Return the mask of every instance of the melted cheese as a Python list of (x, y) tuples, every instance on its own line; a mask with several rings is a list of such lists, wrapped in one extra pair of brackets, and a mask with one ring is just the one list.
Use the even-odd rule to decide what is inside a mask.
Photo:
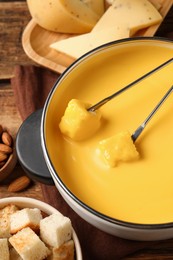
[(150, 122), (135, 144), (140, 155), (140, 159), (129, 163), (122, 163), (117, 167), (106, 167), (98, 157), (97, 150), (99, 141), (103, 140), (120, 132), (124, 129), (128, 129), (131, 134), (141, 122), (151, 111), (155, 105), (163, 96), (172, 84), (173, 80), (173, 62), (166, 67), (139, 83), (101, 107), (100, 111), (102, 115), (102, 125), (92, 137), (82, 142), (72, 142), (64, 138), (59, 129), (59, 123), (69, 101), (74, 98), (88, 101), (93, 104), (120, 89), (167, 60), (173, 57), (173, 42), (163, 42), (159, 40), (151, 41), (145, 39), (121, 42), (107, 48), (101, 52), (97, 52), (94, 56), (90, 56), (87, 60), (79, 61), (77, 66), (63, 77), (52, 97), (48, 106), (45, 123), (46, 141), (46, 145), (50, 159), (58, 175), (69, 190), (77, 197), (87, 205), (101, 213), (114, 218), (126, 221), (138, 223), (165, 223), (173, 221), (173, 166), (172, 162), (173, 146), (173, 121), (172, 114), (173, 94), (167, 99), (163, 106)]
[(100, 141), (99, 144), (98, 151), (100, 155), (99, 155), (104, 162), (106, 164), (110, 167), (114, 167), (118, 165), (119, 162), (130, 162), (139, 159), (139, 154), (136, 149), (136, 147), (132, 140), (130, 133), (128, 131), (124, 131), (106, 139)]
[(100, 125), (101, 114), (100, 111), (90, 112), (86, 110), (92, 105), (90, 105), (79, 100), (73, 99), (68, 103), (68, 105), (62, 118), (61, 119), (59, 126), (62, 133), (67, 136), (74, 140), (78, 141), (83, 140), (90, 137), (99, 129)]

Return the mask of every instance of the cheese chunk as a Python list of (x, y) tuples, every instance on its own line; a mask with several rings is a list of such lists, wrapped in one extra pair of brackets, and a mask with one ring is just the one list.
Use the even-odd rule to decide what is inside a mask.
[(91, 105), (82, 102), (82, 101), (76, 99), (72, 99), (68, 104), (63, 117), (62, 117), (60, 122), (59, 127), (62, 133), (67, 136), (76, 141), (80, 141), (85, 139), (91, 136), (97, 131), (100, 126), (100, 122), (101, 114), (98, 110), (94, 112), (88, 112), (87, 109)]
[[(149, 0), (155, 7), (158, 11), (161, 7), (162, 5), (162, 2), (165, 0)], [(107, 8), (109, 6), (112, 5), (115, 0), (105, 0), (105, 4)]]
[(158, 11), (162, 6), (164, 0), (149, 0), (155, 7)]
[(96, 13), (100, 16), (103, 15), (103, 14), (105, 10), (104, 4), (104, 0), (82, 0), (82, 2), (83, 2)]
[(55, 32), (70, 33), (85, 33), (91, 31), (91, 30), (99, 19), (99, 15), (95, 13), (92, 9), (80, 0), (48, 0), (50, 1), (44, 0), (27, 0), (28, 7), (32, 17), (40, 26), (44, 28)]
[(131, 137), (130, 133), (127, 131), (123, 132), (121, 132), (116, 135), (109, 138), (103, 140), (99, 142), (99, 151), (101, 156), (106, 164), (110, 167), (114, 167), (121, 161), (126, 162), (135, 160), (139, 158), (139, 153), (138, 153), (134, 144)]
[(134, 35), (138, 30), (145, 28), (158, 23), (162, 21), (162, 17), (155, 7), (148, 1), (146, 0), (115, 0), (112, 4), (107, 10), (94, 27), (92, 31), (93, 32), (112, 27), (113, 25), (117, 24), (121, 25), (124, 21), (125, 19), (128, 24), (130, 31), (130, 36)]
[(118, 26), (120, 25), (114, 25), (113, 27), (104, 29), (105, 30), (97, 31), (98, 32), (89, 33), (65, 39), (54, 43), (50, 45), (50, 47), (58, 51), (66, 54), (71, 57), (76, 59), (80, 57), (89, 51), (103, 44), (116, 40), (129, 37), (129, 31), (128, 26), (124, 25)]

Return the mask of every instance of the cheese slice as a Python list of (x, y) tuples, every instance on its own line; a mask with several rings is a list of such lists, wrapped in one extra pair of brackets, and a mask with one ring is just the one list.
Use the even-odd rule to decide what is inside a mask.
[(149, 0), (155, 7), (157, 10), (161, 10), (159, 9), (163, 6), (162, 5), (163, 0)]
[[(155, 7), (155, 8), (159, 10), (161, 8), (162, 4), (162, 2), (165, 0), (149, 0)], [(109, 6), (112, 5), (115, 0), (105, 0), (105, 4), (107, 8)]]
[(128, 23), (130, 31), (130, 36), (134, 35), (139, 29), (142, 29), (158, 23), (162, 21), (162, 17), (155, 7), (148, 1), (146, 0), (114, 0), (112, 4), (107, 10), (94, 27), (92, 31), (94, 32), (111, 27), (116, 24), (119, 24), (124, 23), (124, 20)]
[(83, 4), (84, 3), (96, 13), (100, 16), (103, 15), (104, 11), (105, 11), (104, 0), (82, 0)]
[(99, 15), (94, 12), (91, 8), (81, 1), (79, 0), (27, 0), (28, 7), (32, 17), (40, 26), (44, 28), (55, 32), (68, 33), (83, 33), (90, 32), (99, 19)]
[(78, 58), (89, 51), (101, 45), (115, 40), (129, 37), (129, 30), (127, 26), (125, 25), (120, 25), (122, 26), (117, 25), (117, 26), (94, 32), (76, 36), (59, 41), (54, 43), (50, 45), (50, 47), (58, 51), (66, 54), (73, 58), (77, 59)]

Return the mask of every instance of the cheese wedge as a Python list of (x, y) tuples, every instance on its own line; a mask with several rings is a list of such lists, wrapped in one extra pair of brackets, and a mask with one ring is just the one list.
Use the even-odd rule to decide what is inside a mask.
[(162, 5), (163, 0), (149, 0), (155, 7), (157, 10), (161, 10), (159, 9), (163, 6)]
[[(162, 2), (165, 0), (149, 0), (155, 7), (158, 11), (161, 7), (162, 5)], [(114, 0), (105, 0), (105, 6), (107, 7), (113, 4)]]
[(49, 46), (59, 52), (61, 52), (75, 59), (79, 58), (80, 57), (89, 51), (99, 46), (115, 40), (129, 37), (129, 30), (127, 26), (126, 25), (122, 25), (120, 26), (116, 26), (102, 30), (73, 37), (56, 42)]
[(105, 11), (104, 0), (82, 0), (82, 2), (83, 2), (96, 13), (100, 16), (103, 15), (104, 11)]
[(162, 17), (155, 7), (148, 1), (146, 0), (115, 0), (112, 4), (107, 10), (94, 27), (92, 31), (93, 32), (112, 27), (113, 25), (117, 24), (121, 25), (121, 23), (124, 23), (124, 20), (128, 23), (130, 31), (130, 36), (134, 35), (139, 29), (142, 29), (158, 23), (162, 21)]
[(95, 13), (92, 9), (80, 0), (48, 0), (50, 1), (44, 0), (27, 0), (28, 7), (32, 17), (40, 26), (48, 30), (56, 32), (69, 33), (83, 33), (90, 32), (99, 19), (99, 15)]

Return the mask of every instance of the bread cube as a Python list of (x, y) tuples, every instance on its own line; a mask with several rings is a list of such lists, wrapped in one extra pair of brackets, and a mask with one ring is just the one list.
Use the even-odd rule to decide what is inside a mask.
[(22, 229), (26, 227), (29, 227), (36, 232), (40, 231), (39, 230), (40, 221), (42, 218), (41, 212), (40, 209), (34, 208), (36, 209), (25, 208), (16, 212), (10, 216), (10, 230), (11, 234), (15, 234), (16, 233)]
[(14, 204), (10, 204), (0, 209), (0, 217), (4, 216), (5, 215), (10, 215), (17, 211), (18, 210), (20, 209), (15, 205)]
[(9, 260), (9, 249), (8, 242), (7, 238), (1, 238), (0, 241), (0, 259), (3, 260)]
[(16, 250), (23, 260), (42, 260), (46, 258), (51, 252), (50, 251), (40, 239), (39, 236), (30, 228), (28, 227), (23, 229), (11, 237), (10, 236), (9, 241), (14, 248)]
[(60, 122), (59, 127), (62, 133), (66, 136), (67, 136), (76, 141), (79, 141), (84, 140), (90, 137), (99, 129), (100, 125), (101, 114), (99, 110), (92, 112), (87, 111), (87, 108), (91, 107), (90, 106), (89, 104), (84, 103), (81, 101), (76, 99), (72, 99), (68, 104), (68, 105), (62, 118)]
[(0, 210), (0, 238), (6, 238), (10, 237), (11, 233), (10, 235), (10, 218), (11, 214), (16, 213), (14, 212), (18, 211), (18, 207), (12, 204), (10, 204), (5, 207), (1, 209)]
[(62, 245), (65, 242), (71, 239), (72, 233), (72, 228), (70, 219), (60, 214), (55, 213), (45, 218), (40, 221), (40, 234), (41, 238), (44, 242), (50, 246), (54, 247), (58, 247)]
[(63, 244), (59, 247), (58, 248), (54, 248), (52, 249), (52, 253), (48, 258), (48, 260), (74, 260), (74, 242), (75, 241), (71, 240), (69, 241), (68, 241)]
[(99, 142), (99, 151), (101, 156), (106, 164), (110, 167), (114, 167), (121, 161), (125, 162), (129, 162), (135, 160), (137, 160), (139, 158), (139, 154), (133, 141), (129, 132), (127, 131), (123, 131), (125, 132), (121, 132), (116, 135), (109, 138), (103, 140)]
[(13, 248), (14, 247), (10, 248), (10, 260), (22, 260), (22, 259), (15, 249)]

